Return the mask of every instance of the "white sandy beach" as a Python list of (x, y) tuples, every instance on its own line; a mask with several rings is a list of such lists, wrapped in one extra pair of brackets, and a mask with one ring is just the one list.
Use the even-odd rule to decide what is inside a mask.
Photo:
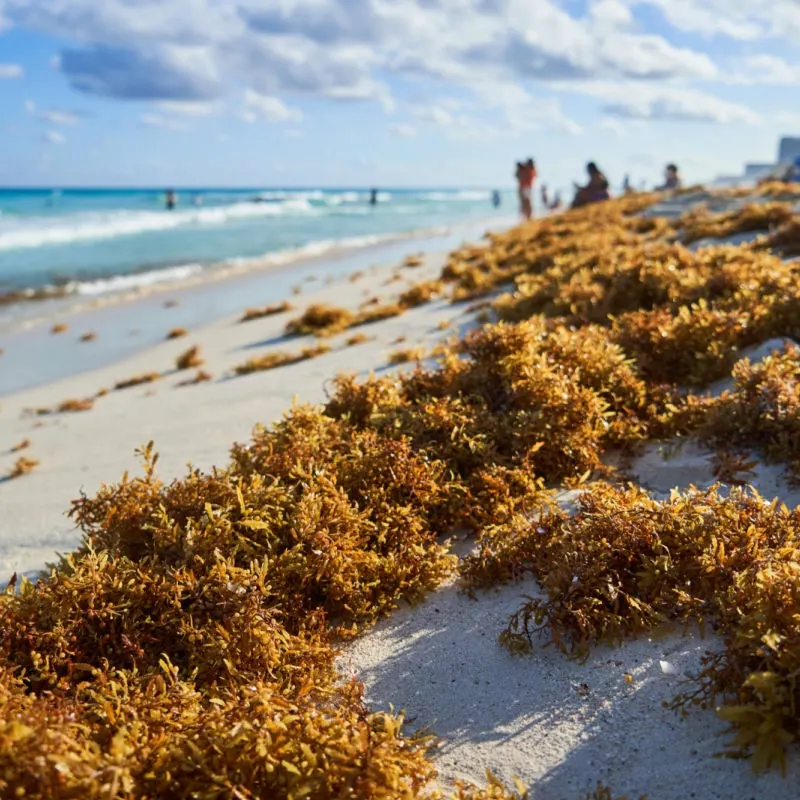
[[(523, 595), (538, 591), (530, 581), (469, 598), (451, 581), (416, 608), (402, 608), (344, 649), (341, 667), (364, 681), (372, 707), (406, 709), (410, 728), (429, 728), (443, 740), (435, 759), (444, 781), (459, 778), (482, 780), (488, 768), (506, 781), (518, 776), (537, 800), (579, 797), (601, 780), (632, 799), (646, 793), (650, 800), (778, 800), (796, 795), (800, 761), (793, 755), (786, 778), (775, 772), (755, 776), (748, 762), (715, 758), (724, 748), (723, 724), (709, 711), (692, 710), (684, 719), (661, 705), (680, 691), (681, 676), (696, 671), (703, 653), (720, 645), (713, 635), (677, 632), (626, 642), (621, 648), (597, 648), (585, 664), (571, 661), (552, 648), (537, 648), (531, 656), (512, 657), (496, 640)], [(356, 280), (310, 281), (292, 301), (295, 311), (239, 325), (237, 315), (219, 319), (107, 367), (6, 396), (0, 401), (0, 474), (5, 474), (20, 454), (42, 462), (32, 473), (0, 484), (0, 575), (4, 581), (14, 572), (32, 576), (58, 553), (71, 551), (80, 538), (64, 514), (72, 499), (139, 467), (133, 450), (153, 439), (160, 454), (158, 473), (167, 480), (181, 476), (188, 462), (204, 470), (225, 461), (232, 442), (247, 440), (254, 424), (274, 422), (295, 400), (314, 403), (324, 399), (326, 382), (340, 372), (367, 373), (386, 369), (390, 351), (421, 345), (429, 348), (474, 322), (475, 313), (441, 299), (388, 320), (360, 328), (372, 340), (349, 348), (343, 345), (352, 331), (331, 338), (332, 352), (308, 361), (242, 377), (230, 377), (233, 366), (271, 351), (296, 351), (311, 343), (311, 337), (284, 338), (286, 320), (314, 301), (354, 308), (373, 295), (388, 303), (409, 285), (439, 275), (445, 256), (428, 256), (423, 267), (397, 270), (397, 264), (372, 268)], [(653, 446), (632, 464), (641, 484), (660, 497), (673, 488), (714, 483), (708, 453), (690, 442), (666, 455)], [(122, 379), (150, 371), (169, 372), (158, 382), (101, 396), (91, 411), (35, 417), (27, 411), (93, 395)], [(177, 389), (192, 372), (170, 373), (177, 355), (198, 344), (214, 381)], [(800, 492), (787, 484), (780, 469), (760, 465), (753, 480), (769, 500), (775, 495), (793, 506), (800, 502)], [(16, 455), (9, 450), (22, 439), (30, 439), (31, 447)], [(770, 342), (754, 358), (780, 345)], [(164, 335), (172, 325), (164, 313)]]

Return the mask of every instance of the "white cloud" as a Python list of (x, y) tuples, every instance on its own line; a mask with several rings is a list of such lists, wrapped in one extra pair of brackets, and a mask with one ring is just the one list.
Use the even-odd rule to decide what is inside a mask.
[(42, 139), (45, 143), (53, 145), (59, 145), (65, 143), (66, 140), (63, 134), (58, 131), (52, 130), (43, 132)]
[(183, 121), (161, 115), (149, 113), (144, 113), (140, 115), (139, 121), (143, 126), (152, 127), (174, 132), (183, 132), (189, 129)]
[(0, 79), (10, 79), (19, 78), (24, 75), (24, 70), (21, 65), (10, 63), (0, 63)]
[(418, 119), (423, 122), (427, 122), (441, 126), (448, 126), (454, 123), (454, 116), (450, 113), (442, 108), (437, 106), (429, 106), (425, 107), (416, 107), (412, 109), (412, 114)]
[(392, 134), (401, 138), (411, 138), (417, 135), (416, 129), (411, 125), (398, 123), (389, 126), (389, 130)]
[(211, 116), (220, 113), (221, 109), (221, 105), (217, 102), (187, 101), (161, 101), (156, 104), (160, 109), (168, 113), (191, 117), (198, 117)]
[(768, 54), (760, 54), (746, 58), (745, 63), (747, 68), (744, 73), (735, 75), (733, 82), (751, 84), (795, 85), (800, 83), (800, 64), (791, 64), (781, 57)]
[(745, 41), (752, 41), (769, 37), (792, 39), (800, 39), (800, 4), (795, 0), (630, 0), (631, 4), (657, 7), (671, 26), (679, 30), (700, 34), (705, 37), (722, 36)]
[(598, 126), (601, 129), (610, 131), (619, 136), (625, 136), (628, 132), (629, 126), (618, 119), (611, 117), (604, 117), (599, 121)]
[(34, 101), (28, 100), (25, 104), (25, 108), (28, 114), (42, 120), (54, 125), (76, 125), (80, 120), (82, 115), (76, 111), (60, 109), (53, 109), (39, 108)]
[(283, 101), (276, 97), (259, 94), (259, 93), (249, 89), (244, 92), (243, 101), (243, 108), (240, 114), (241, 118), (247, 122), (253, 123), (260, 119), (265, 119), (270, 122), (302, 121), (304, 115), (300, 109), (288, 107)]
[(572, 16), (558, 0), (504, 0), (495, 3), (464, 0), (300, 0), (266, 3), (259, 0), (94, 0), (11, 0), (6, 11), (10, 23), (33, 28), (80, 44), (63, 52), (60, 67), (76, 89), (126, 99), (209, 101), (224, 95), (231, 85), (243, 85), (266, 96), (309, 95), (340, 100), (373, 100), (391, 109), (392, 99), (383, 75), (425, 75), (469, 86), (480, 79), (498, 82), (641, 78), (714, 77), (718, 70), (706, 54), (672, 44), (663, 37), (640, 32), (631, 21), (625, 0), (596, 0), (582, 17)]
[(601, 111), (608, 117), (634, 121), (650, 120), (658, 121), (703, 122), (721, 124), (739, 123), (757, 124), (761, 121), (759, 115), (743, 105), (723, 100), (706, 92), (693, 89), (659, 84), (589, 82), (574, 88), (575, 90), (602, 99)]

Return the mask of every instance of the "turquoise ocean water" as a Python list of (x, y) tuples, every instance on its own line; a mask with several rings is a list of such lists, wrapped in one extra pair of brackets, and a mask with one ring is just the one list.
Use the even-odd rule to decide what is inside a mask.
[[(379, 193), (377, 206), (370, 206), (368, 191), (339, 189), (300, 190), (284, 189), (208, 189), (177, 190), (178, 207), (167, 211), (163, 189), (116, 190), (74, 189), (60, 191), (0, 189), (0, 302), (38, 294), (75, 294), (92, 296), (192, 276), (215, 265), (265, 257), (277, 264), (414, 237), (493, 214), (489, 190), (384, 190)], [(510, 211), (511, 195), (504, 196), (504, 206)]]

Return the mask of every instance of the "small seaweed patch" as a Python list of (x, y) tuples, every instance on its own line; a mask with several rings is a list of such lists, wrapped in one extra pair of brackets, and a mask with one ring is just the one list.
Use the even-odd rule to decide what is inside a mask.
[(331, 347), (324, 343), (306, 348), (297, 353), (275, 352), (266, 354), (262, 356), (253, 358), (242, 364), (235, 367), (234, 371), (236, 375), (244, 375), (256, 372), (269, 370), (291, 364), (302, 362), (330, 352)]
[(86, 332), (80, 336), (80, 342), (87, 343), (96, 340), (97, 336), (97, 332), (88, 331), (90, 332)]
[(191, 378), (182, 381), (177, 384), (175, 388), (192, 386), (211, 381), (213, 380), (213, 375), (206, 371), (202, 370), (198, 370), (198, 372)]
[(399, 305), (405, 308), (413, 308), (429, 302), (435, 297), (441, 294), (444, 288), (444, 283), (440, 280), (431, 280), (416, 284), (401, 294), (398, 300)]
[(33, 471), (41, 463), (35, 459), (24, 457), (19, 457), (6, 477), (9, 479), (15, 479)]
[(270, 305), (260, 308), (250, 308), (246, 309), (239, 322), (243, 323), (287, 312), (295, 308), (287, 301), (278, 304)]
[(180, 371), (186, 369), (195, 368), (203, 365), (204, 360), (201, 354), (201, 346), (195, 345), (177, 357), (176, 362), (176, 369)]
[(62, 334), (68, 331), (69, 328), (67, 324), (63, 323), (57, 323), (52, 326), (51, 330), (51, 334), (55, 335)]
[(160, 373), (156, 372), (151, 372), (134, 376), (130, 378), (119, 381), (114, 385), (114, 390), (117, 391), (126, 389), (154, 382), (162, 377)]
[(289, 334), (314, 334), (320, 336), (325, 336), (340, 332), (352, 326), (356, 318), (351, 312), (345, 309), (323, 304), (313, 304), (306, 309), (301, 316), (291, 320), (287, 324), (286, 329)]
[(402, 267), (409, 268), (415, 268), (423, 266), (425, 262), (423, 254), (416, 254), (407, 256), (402, 263)]
[(422, 347), (413, 347), (415, 348), (399, 349), (390, 353), (388, 361), (392, 365), (408, 363), (414, 361), (422, 361), (426, 356), (426, 350)]
[(362, 332), (358, 332), (348, 337), (345, 341), (345, 345), (349, 347), (364, 343), (371, 341), (373, 337), (370, 337)]
[(180, 327), (176, 327), (169, 330), (166, 336), (166, 340), (172, 340), (184, 337), (188, 335), (188, 330), (184, 328)]
[(31, 443), (30, 439), (25, 438), (10, 448), (10, 452), (14, 453), (21, 451), (30, 447)]
[(85, 399), (69, 399), (62, 402), (53, 408), (44, 407), (35, 409), (34, 413), (39, 416), (44, 416), (57, 413), (70, 413), (87, 411), (93, 409), (95, 398), (87, 398)]

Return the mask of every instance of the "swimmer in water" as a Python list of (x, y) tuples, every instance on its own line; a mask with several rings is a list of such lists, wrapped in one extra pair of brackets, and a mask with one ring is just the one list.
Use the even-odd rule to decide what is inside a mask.
[(172, 210), (176, 207), (177, 203), (177, 196), (174, 190), (170, 189), (166, 191), (165, 205), (167, 210)]

